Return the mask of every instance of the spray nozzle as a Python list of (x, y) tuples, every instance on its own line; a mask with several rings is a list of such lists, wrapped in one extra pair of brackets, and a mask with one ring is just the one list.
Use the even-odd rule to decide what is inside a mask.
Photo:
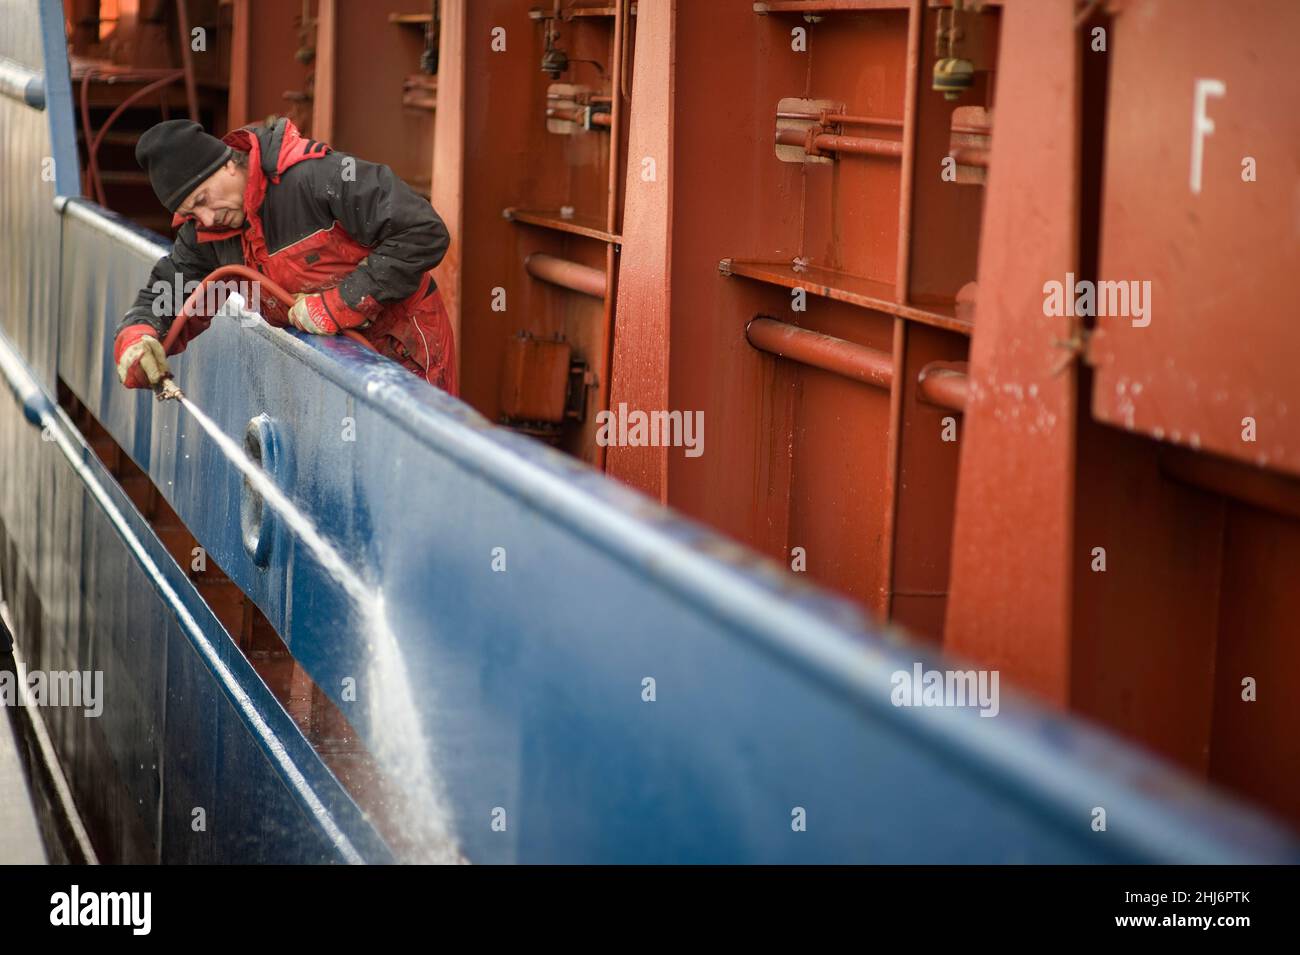
[(171, 376), (167, 376), (159, 381), (154, 387), (155, 394), (158, 401), (183, 398), (184, 394)]

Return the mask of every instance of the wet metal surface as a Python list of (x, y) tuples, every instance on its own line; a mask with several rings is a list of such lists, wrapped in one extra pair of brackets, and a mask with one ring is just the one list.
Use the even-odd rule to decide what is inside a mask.
[[(445, 787), (447, 822), (471, 862), (1296, 861), (1293, 838), (1111, 739), (1018, 700), (1012, 682), (1119, 726), (1197, 774), (1293, 799), (1286, 694), (1231, 712), (1214, 673), (1297, 673), (1284, 592), (1300, 551), (1295, 529), (1254, 507), (1166, 482), (1146, 439), (1079, 420), (1069, 322), (1042, 314), (1042, 282), (1076, 266), (1080, 181), (1072, 1), (1012, 1), (976, 14), (972, 102), (992, 106), (994, 65), (1005, 96), (994, 111), (986, 186), (937, 176), (951, 148), (955, 106), (930, 88), (936, 12), (923, 3), (806, 21), (787, 3), (758, 16), (749, 0), (715, 0), (706, 30), (685, 1), (641, 0), (636, 15), (578, 17), (560, 27), (567, 55), (630, 61), (607, 129), (546, 130), (541, 28), (523, 0), (445, 0), (431, 191), (456, 240), (437, 277), (460, 329), (466, 405), (348, 342), (273, 330), (249, 315), (222, 317), (171, 364), (177, 386), (229, 436), (273, 435), (263, 463), (383, 601), (394, 637), (386, 659), (410, 685), (417, 727), (397, 734), (372, 705), (376, 648), (337, 586), (177, 403), (119, 387), (111, 360), (111, 329), (162, 250), (154, 237), (71, 195), (77, 180), (58, 6), (0, 0), (0, 55), (51, 78), (46, 113), (0, 94), (5, 162), (28, 170), (55, 156), (56, 182), (18, 174), (0, 178), (0, 217), (33, 241), (7, 245), (0, 263), (0, 577), (26, 650), (47, 666), (102, 668), (108, 692), (102, 720), (55, 713), (53, 737), (103, 857), (115, 861), (384, 861), (392, 856), (53, 397), (58, 380), (102, 423), (372, 750), (417, 744)], [(710, 450), (697, 460), (663, 447), (596, 448), (593, 413), (563, 437), (571, 457), (499, 427), (507, 350), (520, 332), (567, 344), (589, 365), (588, 412), (618, 404), (707, 414)], [(344, 34), (372, 46), (400, 26), (327, 3), (317, 134), (407, 170), (423, 161), (379, 110), (365, 116), (355, 60), (336, 55)], [(934, 648), (941, 639), (1006, 677), (996, 720), (969, 709), (894, 706), (894, 675), (947, 664)], [(773, 110), (787, 96), (843, 103), (850, 135), (890, 139), (889, 156), (842, 151), (788, 164), (773, 154)], [(259, 116), (302, 71), (278, 51), (294, 31), (248, 28), (252, 4), (235, 3), (234, 111)], [(759, 314), (845, 344), (887, 371), (871, 386), (753, 349), (744, 329)], [(1151, 559), (1143, 574), (1084, 575), (1073, 545), (1079, 526)], [(480, 39), (497, 23), (528, 56), (499, 59)], [(555, 266), (589, 295), (529, 275), (529, 255)], [(862, 617), (866, 606), (930, 639), (921, 647)], [(815, 58), (790, 48), (793, 27), (810, 26)], [(1104, 841), (1088, 825), (1098, 804), (1112, 814)], [(807, 578), (788, 571), (794, 546), (810, 556)], [(967, 362), (965, 382), (925, 375)], [(209, 809), (207, 832), (192, 829), (194, 808)]]

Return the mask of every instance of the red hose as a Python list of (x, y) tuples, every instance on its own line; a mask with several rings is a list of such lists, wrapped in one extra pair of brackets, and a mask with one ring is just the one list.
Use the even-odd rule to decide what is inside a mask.
[[(237, 276), (259, 284), (259, 287), (269, 293), (288, 308), (294, 304), (294, 296), (264, 275), (249, 267), (240, 265), (226, 265), (218, 268), (204, 278), (187, 298), (172, 323), (164, 342), (164, 352), (169, 355), (173, 353), (173, 348), (186, 322), (191, 316), (189, 312), (209, 283), (227, 276)], [(342, 329), (341, 334), (372, 351), (376, 351), (374, 345), (358, 332), (352, 329)]]

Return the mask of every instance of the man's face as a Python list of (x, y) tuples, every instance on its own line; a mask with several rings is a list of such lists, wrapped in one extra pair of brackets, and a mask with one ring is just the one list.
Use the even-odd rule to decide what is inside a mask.
[(247, 179), (247, 173), (232, 161), (227, 161), (220, 169), (201, 183), (177, 209), (177, 214), (187, 218), (194, 218), (203, 228), (240, 228), (244, 223), (243, 202)]

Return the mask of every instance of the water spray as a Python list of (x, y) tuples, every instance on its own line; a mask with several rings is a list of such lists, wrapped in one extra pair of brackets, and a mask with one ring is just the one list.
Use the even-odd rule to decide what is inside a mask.
[(464, 861), (456, 842), (442, 782), (434, 769), (429, 743), (422, 730), (414, 693), (398, 641), (387, 619), (382, 592), (364, 581), (310, 518), (239, 445), (187, 397), (177, 393), (180, 402), (269, 507), (275, 511), (351, 601), (368, 638), (369, 661), (367, 697), (373, 744), (372, 751), (383, 771), (380, 780), (388, 799), (401, 809), (402, 829), (409, 837), (404, 861), (453, 864)]
[[(369, 710), (375, 755), (383, 771), (380, 782), (387, 788), (387, 797), (402, 807), (403, 827), (411, 836), (406, 861), (445, 863), (464, 862), (456, 843), (442, 785), (433, 767), (429, 744), (425, 739), (400, 647), (388, 623), (381, 592), (363, 581), (310, 518), (243, 449), (185, 395), (169, 374), (154, 387), (158, 401), (177, 400), (243, 475), (247, 483), (282, 520), (350, 599), (368, 636), (370, 653)], [(165, 338), (164, 351), (170, 355), (205, 288), (216, 280), (236, 276), (254, 282), (285, 306), (292, 307), (295, 297), (260, 273), (243, 265), (222, 266), (205, 277), (184, 301)], [(375, 347), (356, 330), (346, 329), (341, 333), (374, 352)]]

